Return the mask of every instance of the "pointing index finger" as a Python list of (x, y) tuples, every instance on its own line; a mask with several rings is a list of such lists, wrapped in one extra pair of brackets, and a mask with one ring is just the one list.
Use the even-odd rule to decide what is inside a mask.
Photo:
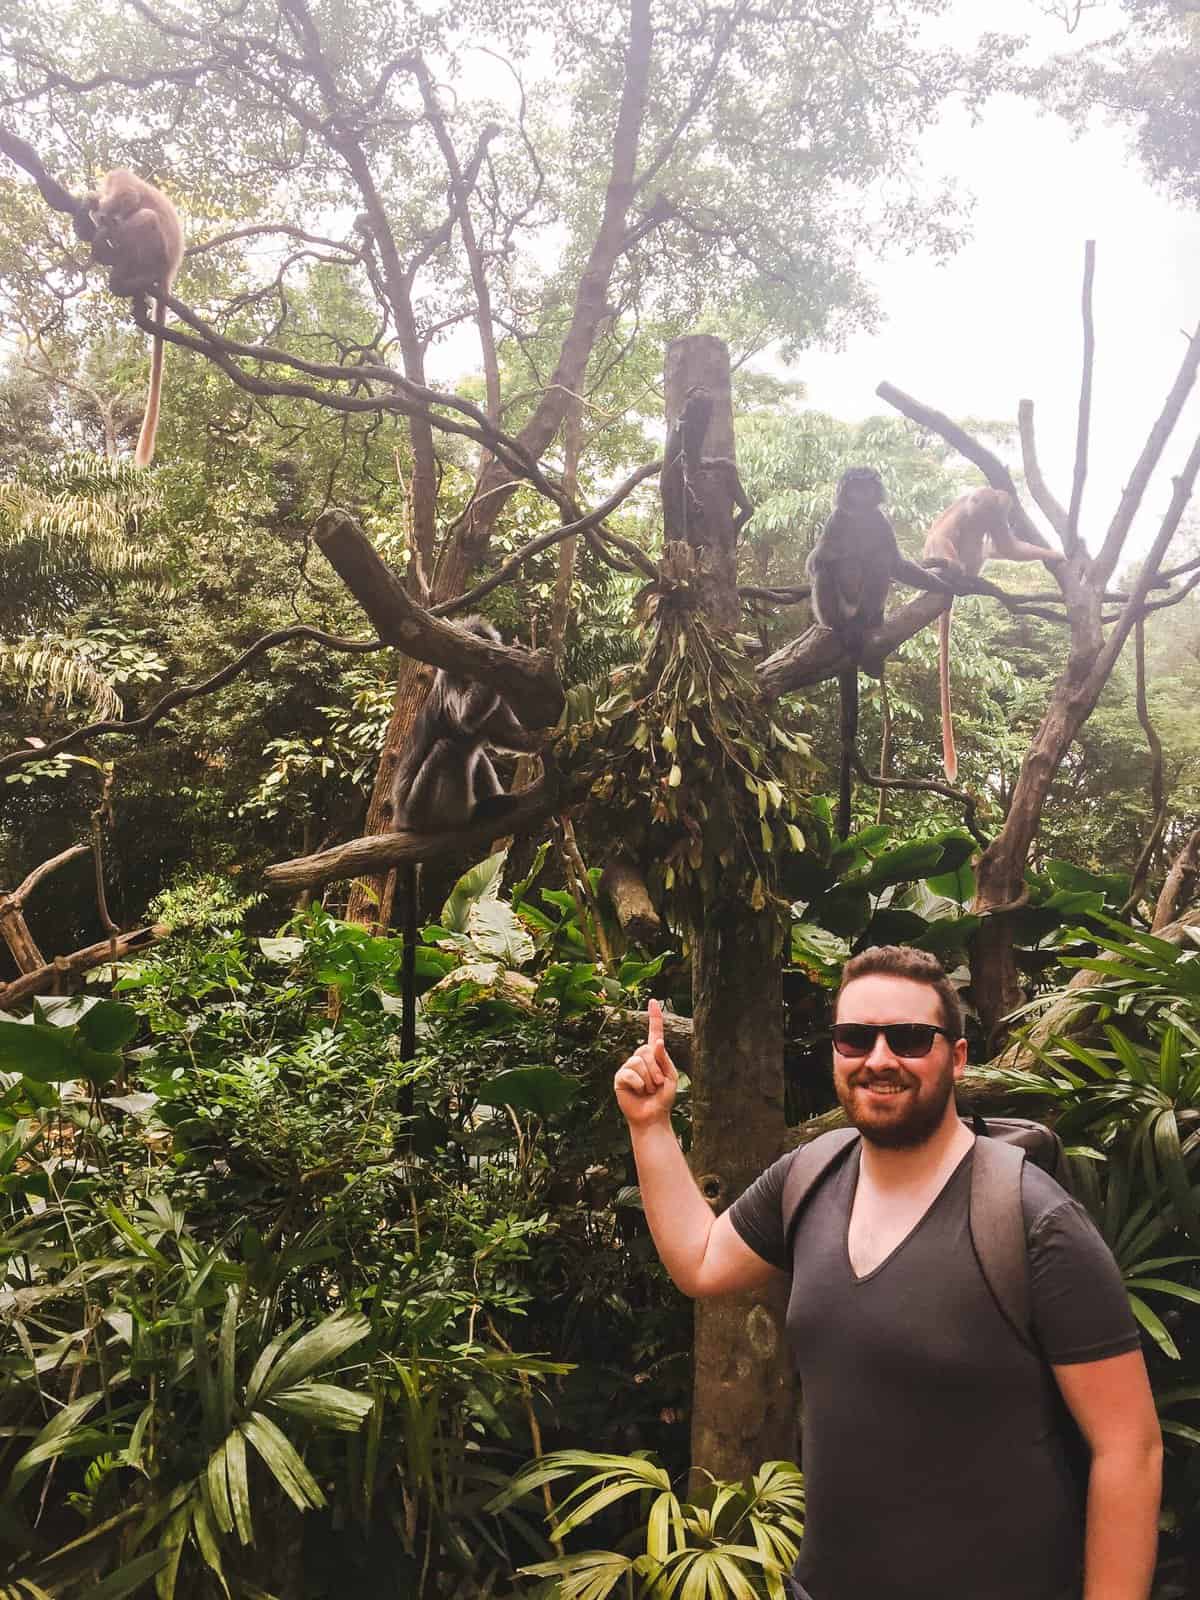
[(648, 1003), (648, 1029), (647, 1042), (652, 1046), (663, 1043), (664, 1039), (663, 1018), (661, 1005), (658, 1000), (650, 999)]

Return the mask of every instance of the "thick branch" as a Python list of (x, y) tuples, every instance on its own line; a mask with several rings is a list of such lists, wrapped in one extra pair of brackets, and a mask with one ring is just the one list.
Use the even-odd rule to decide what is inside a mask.
[(881, 382), (875, 391), (878, 396), (920, 426), (936, 433), (967, 459), (979, 467), (991, 486), (1006, 491), (1013, 500), (1012, 520), (1015, 530), (1022, 539), (1044, 548), (1051, 548), (1048, 541), (1028, 516), (1020, 502), (1011, 473), (997, 455), (975, 439), (947, 416), (886, 382)]
[[(569, 396), (580, 392), (589, 357), (607, 308), (608, 289), (615, 263), (627, 245), (625, 218), (634, 199), (636, 162), (647, 97), (653, 38), (649, 0), (631, 0), (621, 99), (614, 129), (611, 164), (601, 220), (577, 287), (571, 319), (551, 379), (519, 437), (531, 454), (540, 457), (553, 439), (563, 420)], [(483, 544), (506, 498), (502, 494), (491, 498), (464, 537), (476, 545)], [(502, 484), (508, 472), (499, 462), (492, 462), (480, 479), (481, 494)]]
[[(1174, 479), (1172, 497), (1157, 534), (1120, 616), (1108, 635), (1094, 672), (1097, 696), (1113, 669), (1126, 639), (1137, 618), (1152, 607), (1147, 605), (1147, 598), (1192, 495), (1197, 477), (1200, 473), (1200, 436), (1198, 436), (1179, 476)], [(1200, 336), (1192, 344), (1200, 352)]]
[(44, 861), (33, 870), (11, 894), (6, 895), (0, 894), (0, 918), (11, 910), (22, 908), (34, 889), (48, 876), (72, 860), (89, 853), (91, 847), (86, 844), (77, 844)]
[(476, 855), (487, 850), (498, 837), (530, 831), (552, 815), (557, 801), (557, 775), (550, 767), (542, 779), (512, 798), (518, 803), (500, 819), (476, 823), (452, 832), (427, 834), (399, 831), (355, 839), (333, 849), (269, 866), (263, 875), (268, 883), (288, 891), (317, 887), (330, 882), (366, 875), (380, 875), (401, 863), (429, 861), (462, 852)]
[(120, 960), (168, 936), (172, 930), (162, 923), (140, 928), (76, 951), (69, 955), (57, 957), (53, 962), (0, 987), (0, 1009), (6, 1009), (32, 996), (49, 990), (63, 977), (77, 977), (116, 958)]
[(1147, 699), (1144, 620), (1140, 617), (1135, 626), (1136, 706), (1138, 719), (1146, 737), (1152, 760), (1151, 783), (1152, 818), (1151, 827), (1133, 873), (1130, 893), (1120, 915), (1127, 916), (1138, 906), (1148, 876), (1150, 865), (1165, 828), (1166, 816), (1163, 752), (1161, 743), (1150, 717)]
[(385, 564), (353, 518), (343, 510), (331, 509), (320, 517), (313, 532), (317, 544), (379, 632), (380, 638), (412, 657), (467, 678), (481, 678), (498, 688), (527, 727), (536, 728), (555, 723), (562, 709), (563, 694), (548, 653), (495, 645), (427, 613), (411, 599), (397, 575)]
[[(795, 640), (775, 651), (755, 668), (760, 690), (769, 700), (835, 676), (856, 663), (832, 630), (814, 624)], [(867, 636), (860, 664), (865, 671), (877, 673), (879, 665), (905, 641), (935, 620), (945, 606), (944, 596), (930, 593), (920, 595), (912, 601), (890, 612), (881, 627)]]
[(936, 793), (963, 807), (965, 824), (982, 849), (986, 849), (991, 842), (979, 827), (976, 819), (977, 803), (974, 797), (965, 791), (958, 790), (938, 780), (904, 778), (892, 773), (877, 776), (868, 770), (857, 752), (854, 757), (854, 766), (859, 777), (871, 787), (883, 791), (894, 788), (914, 792)]
[(651, 944), (662, 935), (663, 925), (646, 887), (643, 877), (628, 857), (617, 857), (606, 866), (601, 881), (601, 888), (608, 896), (616, 913), (619, 925), (626, 937), (641, 945)]
[(1190, 835), (1172, 864), (1157, 901), (1151, 930), (1161, 936), (1163, 930), (1179, 918), (1192, 900), (1200, 874), (1200, 828), (1196, 828)]
[(48, 173), (32, 146), (5, 127), (0, 126), (0, 151), (25, 170), (33, 177), (43, 197), (52, 208), (69, 215), (75, 216), (81, 201), (69, 192)]

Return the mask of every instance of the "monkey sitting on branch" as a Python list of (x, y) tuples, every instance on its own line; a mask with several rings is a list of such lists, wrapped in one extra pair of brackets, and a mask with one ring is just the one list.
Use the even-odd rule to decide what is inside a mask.
[[(500, 693), (485, 683), (459, 678), (440, 668), (395, 770), (391, 788), (391, 829), (424, 833), (452, 833), (476, 822), (501, 822), (518, 805), (517, 797), (506, 794), (486, 747), (516, 754), (540, 749), (547, 735), (527, 730)], [(415, 1050), (415, 959), (418, 907), (419, 867), (410, 863), (402, 868), (405, 950), (402, 977), (401, 1059), (410, 1060)], [(502, 643), (500, 633), (482, 617), (466, 617), (457, 625), (494, 645)]]
[(843, 839), (850, 831), (852, 771), (858, 730), (858, 669), (867, 636), (882, 623), (890, 584), (894, 579), (929, 592), (954, 595), (950, 584), (901, 555), (890, 520), (882, 508), (886, 492), (879, 474), (874, 468), (858, 467), (846, 470), (838, 483), (835, 507), (805, 565), (812, 585), (812, 606), (818, 622), (833, 632), (852, 660), (838, 675), (841, 703), (841, 766), (836, 830)]
[[(115, 169), (104, 176), (97, 191), (86, 195), (75, 217), (76, 233), (92, 243), (92, 260), (109, 268), (108, 289), (122, 298), (155, 295), (157, 327), (165, 327), (166, 307), (162, 296), (169, 293), (184, 256), (183, 231), (174, 205), (160, 190), (127, 169)], [(145, 468), (153, 459), (161, 395), (164, 345), (161, 332), (155, 332), (147, 402), (134, 459), (137, 466)]]
[[(926, 564), (960, 570), (973, 578), (978, 577), (985, 560), (1041, 561), (1051, 567), (1067, 560), (1061, 553), (1018, 539), (1011, 526), (1012, 498), (1006, 491), (988, 487), (974, 489), (958, 497), (932, 524), (924, 542), (923, 559)], [(957, 756), (954, 738), (949, 676), (951, 608), (944, 610), (939, 619), (939, 676), (944, 770), (949, 783), (957, 781)]]

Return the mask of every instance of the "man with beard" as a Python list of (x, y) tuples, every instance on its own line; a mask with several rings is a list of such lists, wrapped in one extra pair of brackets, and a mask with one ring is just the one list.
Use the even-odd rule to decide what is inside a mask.
[(1146, 1600), (1152, 1582), (1161, 1480), (1161, 1438), (1137, 1332), (1117, 1267), (1086, 1212), (1050, 1177), (1027, 1161), (1021, 1177), (1034, 1337), (1026, 1342), (1003, 1317), (976, 1258), (967, 1217), (975, 1134), (957, 1117), (953, 1091), (967, 1052), (958, 994), (933, 956), (900, 947), (876, 947), (847, 963), (835, 1006), (833, 1073), (838, 1098), (859, 1137), (808, 1198), (789, 1239), (785, 1234), (781, 1198), (791, 1154), (769, 1168), (728, 1210), (715, 1218), (689, 1172), (669, 1121), (677, 1077), (663, 1042), (661, 1010), (651, 1001), (649, 1038), (615, 1074), (615, 1095), (630, 1128), (645, 1212), (661, 1259), (679, 1288), (697, 1298), (760, 1286), (777, 1270), (791, 1274), (786, 1335), (804, 1394), (805, 1538), (789, 1591), (798, 1600)]

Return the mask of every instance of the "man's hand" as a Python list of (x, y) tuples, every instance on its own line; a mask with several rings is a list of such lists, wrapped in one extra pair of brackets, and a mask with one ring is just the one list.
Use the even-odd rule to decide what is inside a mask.
[(677, 1088), (677, 1072), (665, 1048), (661, 1004), (652, 998), (648, 1003), (648, 1038), (619, 1068), (614, 1077), (614, 1088), (619, 1107), (630, 1127), (644, 1126), (658, 1120), (668, 1123)]

